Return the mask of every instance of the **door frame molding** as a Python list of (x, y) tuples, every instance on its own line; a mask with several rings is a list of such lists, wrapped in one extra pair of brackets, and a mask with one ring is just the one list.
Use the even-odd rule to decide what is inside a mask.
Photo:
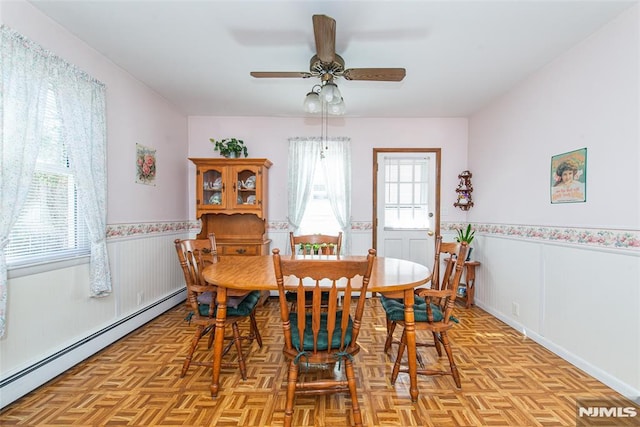
[(435, 213), (436, 217), (435, 222), (435, 229), (434, 231), (436, 236), (440, 234), (440, 204), (441, 182), (441, 148), (373, 148), (373, 189), (372, 187), (373, 197), (372, 228), (372, 248), (377, 249), (377, 232), (378, 228), (377, 205), (377, 186), (378, 166), (377, 159), (379, 153), (433, 153), (436, 157), (435, 165), (436, 169), (435, 174), (436, 179), (435, 188)]

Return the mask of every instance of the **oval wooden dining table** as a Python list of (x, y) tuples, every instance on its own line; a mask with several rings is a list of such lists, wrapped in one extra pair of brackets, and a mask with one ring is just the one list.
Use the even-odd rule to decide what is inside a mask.
[[(212, 397), (217, 398), (224, 341), (227, 293), (236, 295), (240, 293), (258, 290), (263, 291), (277, 291), (272, 255), (262, 256), (219, 256), (219, 261), (208, 266), (202, 272), (203, 278), (210, 284), (218, 286), (217, 299), (218, 306), (216, 320), (213, 355), (211, 393)], [(376, 257), (367, 291), (405, 299), (405, 328), (407, 335), (407, 351), (410, 379), (410, 396), (414, 403), (418, 397), (416, 348), (414, 314), (414, 289), (429, 282), (431, 277), (431, 271), (423, 265), (407, 260), (383, 257)], [(365, 256), (341, 256), (340, 259), (363, 259)], [(335, 259), (335, 256), (316, 256), (315, 259)]]

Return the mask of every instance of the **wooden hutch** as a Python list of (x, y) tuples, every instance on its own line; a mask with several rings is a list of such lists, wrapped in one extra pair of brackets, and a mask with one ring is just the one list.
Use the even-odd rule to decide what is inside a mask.
[(243, 158), (189, 158), (196, 166), (196, 217), (201, 220), (202, 229), (197, 238), (206, 238), (209, 232), (215, 232), (218, 252), (221, 255), (268, 255), (271, 240), (266, 238), (268, 187), (268, 169), (273, 163), (267, 159)]

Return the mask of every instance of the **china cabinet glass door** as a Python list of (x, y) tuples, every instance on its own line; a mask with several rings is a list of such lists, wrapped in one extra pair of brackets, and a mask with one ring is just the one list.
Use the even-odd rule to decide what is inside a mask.
[(203, 172), (203, 180), (202, 185), (203, 195), (202, 204), (209, 208), (217, 208), (224, 209), (226, 206), (226, 200), (225, 200), (227, 188), (227, 184), (224, 179), (223, 168), (218, 169), (209, 169)]
[(235, 180), (234, 188), (236, 197), (234, 201), (237, 208), (244, 209), (255, 209), (259, 203), (257, 190), (258, 186), (258, 172), (256, 168), (252, 167), (238, 167), (233, 169)]

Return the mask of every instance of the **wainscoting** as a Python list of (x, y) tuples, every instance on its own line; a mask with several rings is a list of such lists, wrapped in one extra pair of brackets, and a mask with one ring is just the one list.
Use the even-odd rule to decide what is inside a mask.
[(110, 259), (112, 267), (112, 275), (117, 313), (126, 316), (175, 292), (184, 288), (183, 274), (178, 263), (173, 243), (176, 238), (187, 238), (187, 235), (163, 234), (161, 235), (130, 239), (121, 239), (110, 244)]
[(174, 239), (191, 237), (198, 225), (190, 222), (124, 225), (110, 226), (108, 233), (108, 246), (112, 278), (113, 292), (104, 298), (89, 298), (88, 260), (75, 265), (48, 271), (37, 270), (34, 274), (22, 273), (17, 277), (9, 279), (7, 323), (7, 333), (0, 341), (0, 406), (3, 407), (148, 322), (185, 299), (184, 282), (173, 244)]
[(480, 235), (474, 243), (476, 259), (482, 263), (477, 272), (476, 304), (480, 307), (627, 397), (637, 401), (640, 395), (640, 254), (637, 250), (609, 248), (598, 246), (536, 240), (527, 240), (515, 237), (490, 235)]

